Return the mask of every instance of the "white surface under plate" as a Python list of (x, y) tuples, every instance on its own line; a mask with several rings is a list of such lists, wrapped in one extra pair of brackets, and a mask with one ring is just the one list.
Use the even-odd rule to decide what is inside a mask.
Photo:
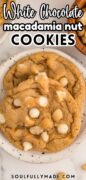
[[(56, 153), (52, 153), (47, 154), (47, 153), (44, 154), (37, 152), (34, 151), (24, 152), (20, 150), (19, 150), (13, 146), (13, 145), (9, 143), (7, 139), (0, 133), (0, 146), (10, 154), (15, 157), (21, 159), (21, 160), (33, 163), (48, 163), (60, 160), (66, 158), (67, 158), (73, 154), (71, 153), (75, 151), (73, 150), (77, 150), (78, 146), (85, 138), (86, 140), (86, 125), (85, 116), (83, 116), (83, 121), (80, 134), (79, 135), (73, 144), (64, 150), (61, 151)], [(31, 50), (27, 51), (9, 59), (5, 62), (0, 64), (0, 98), (2, 98), (4, 93), (3, 92), (3, 78), (5, 74), (9, 68), (10, 67), (17, 61), (21, 58), (26, 56), (32, 53), (37, 52), (42, 50), (47, 51), (52, 51), (57, 53), (71, 61), (76, 64), (83, 74), (86, 79), (86, 72), (83, 66), (80, 64), (75, 60), (66, 54), (58, 50), (48, 49), (42, 49), (38, 50), (38, 49), (36, 50)], [(85, 109), (86, 111), (86, 108)]]
[(3, 43), (3, 42), (6, 38), (9, 33), (4, 31), (3, 30), (3, 25), (0, 25), (0, 44)]

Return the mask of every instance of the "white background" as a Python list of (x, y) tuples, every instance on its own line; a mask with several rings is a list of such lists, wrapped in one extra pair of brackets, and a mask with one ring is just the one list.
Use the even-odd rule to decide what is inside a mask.
[[(86, 163), (86, 141), (84, 141), (75, 151), (75, 153), (69, 158), (71, 159), (65, 159), (65, 157), (64, 156), (64, 160), (59, 162), (48, 164), (39, 164), (41, 165), (35, 164), (30, 164), (25, 162), (21, 162), (21, 161), (14, 158), (9, 155), (1, 149), (0, 150), (0, 180), (11, 180), (11, 174), (53, 174), (57, 173), (60, 171), (64, 171), (68, 174), (76, 174), (76, 180), (86, 180), (86, 172), (82, 171), (80, 167), (83, 163)], [(11, 34), (10, 32), (9, 34), (2, 44), (0, 44), (0, 62), (5, 60), (18, 53), (26, 50), (33, 47), (13, 47), (10, 42), (10, 38)], [(16, 1), (22, 4), (22, 5), (29, 4), (35, 9), (38, 11), (39, 8), (41, 3), (49, 3), (51, 8), (52, 8), (56, 7), (57, 9), (65, 7), (66, 4), (70, 4), (70, 7), (73, 2), (73, 0), (45, 0), (47, 1), (39, 0), (41, 1), (35, 0), (18, 0)], [(75, 47), (69, 47), (61, 48), (56, 47), (55, 49), (59, 49), (66, 53), (70, 55), (78, 61), (80, 61), (85, 67), (86, 61), (86, 56), (85, 56), (78, 51)], [(58, 21), (56, 22), (62, 22), (63, 24), (66, 20), (65, 17), (64, 19), (60, 19), (59, 21), (56, 19), (54, 19)], [(20, 19), (19, 22), (24, 22), (27, 20)], [(39, 20), (38, 16), (35, 16), (37, 17), (33, 20)], [(49, 19), (48, 22), (51, 22), (51, 19)]]

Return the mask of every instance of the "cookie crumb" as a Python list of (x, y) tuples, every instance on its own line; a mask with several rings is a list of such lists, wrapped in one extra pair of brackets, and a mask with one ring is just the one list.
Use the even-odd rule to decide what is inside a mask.
[(46, 152), (42, 152), (43, 156), (45, 153)]
[(86, 164), (84, 164), (81, 166), (82, 170), (86, 171)]
[(57, 174), (57, 179), (55, 180), (68, 180), (66, 178), (66, 174), (63, 172), (61, 172)]

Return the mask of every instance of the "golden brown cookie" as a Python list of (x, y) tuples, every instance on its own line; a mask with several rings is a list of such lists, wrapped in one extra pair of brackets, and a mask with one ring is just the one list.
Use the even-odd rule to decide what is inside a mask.
[(6, 0), (2, 0), (0, 3), (0, 25), (4, 23), (3, 14), (2, 10), (3, 8), (3, 4), (6, 3)]
[(75, 45), (77, 48), (79, 50), (84, 54), (86, 55), (86, 0), (75, 0), (75, 1), (72, 6), (71, 9), (71, 11), (74, 7), (75, 9), (75, 6), (78, 6), (79, 9), (82, 9), (83, 13), (83, 16), (82, 17), (77, 19), (71, 18), (68, 19), (68, 23), (71, 24), (75, 24), (81, 22), (83, 26), (83, 30), (81, 31), (72, 31), (70, 32), (75, 34), (76, 45)]
[(78, 68), (73, 63), (69, 61), (65, 58), (55, 53), (51, 52), (38, 52), (38, 53), (30, 55), (31, 56), (26, 57), (14, 64), (11, 68), (6, 74), (4, 78), (4, 86), (6, 89), (7, 90), (11, 89), (15, 87), (21, 82), (26, 80), (32, 77), (34, 77), (41, 72), (44, 73), (46, 72), (48, 77), (52, 78), (56, 80), (64, 87), (68, 90), (76, 101), (80, 109), (81, 109), (83, 101), (85, 97), (85, 82), (83, 76)]
[(7, 10), (10, 10), (11, 9), (10, 4), (11, 2), (15, 2), (15, 0), (1, 0), (0, 3), (0, 25), (4, 24), (5, 23), (5, 19), (3, 17), (3, 4), (6, 3), (7, 3)]
[(48, 78), (46, 74), (47, 73), (41, 73), (38, 75), (33, 79), (30, 79), (20, 83), (18, 86), (13, 89), (8, 91), (8, 95), (0, 104), (0, 128), (2, 132), (7, 138), (11, 143), (12, 143), (18, 148), (25, 151), (34, 150), (46, 152), (53, 152), (60, 151), (65, 148), (69, 146), (70, 144), (74, 142), (75, 139), (79, 133), (81, 125), (80, 115), (75, 101), (68, 91), (64, 88), (56, 81)]

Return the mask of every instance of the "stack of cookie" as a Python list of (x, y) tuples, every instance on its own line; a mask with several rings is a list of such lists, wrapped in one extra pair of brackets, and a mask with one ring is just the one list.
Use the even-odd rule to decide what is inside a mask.
[(0, 130), (12, 144), (18, 148), (24, 151), (35, 150), (43, 152), (53, 152), (60, 151), (72, 144), (78, 135), (80, 131), (81, 125), (81, 114), (85, 97), (85, 82), (81, 73), (77, 67), (72, 63), (63, 57), (56, 53), (50, 52), (38, 52), (22, 59), (17, 62), (6, 74), (4, 78), (4, 87), (6, 90), (6, 96), (0, 103)]

